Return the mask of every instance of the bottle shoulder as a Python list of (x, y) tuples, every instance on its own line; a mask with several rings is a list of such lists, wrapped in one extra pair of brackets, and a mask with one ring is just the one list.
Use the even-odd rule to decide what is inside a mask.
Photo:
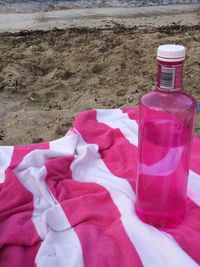
[(173, 112), (174, 109), (175, 113), (178, 109), (181, 110), (196, 109), (196, 105), (197, 105), (196, 101), (193, 96), (182, 90), (180, 91), (176, 91), (172, 92), (157, 90), (152, 90), (143, 95), (140, 99), (140, 104), (153, 109), (161, 109), (170, 110)]

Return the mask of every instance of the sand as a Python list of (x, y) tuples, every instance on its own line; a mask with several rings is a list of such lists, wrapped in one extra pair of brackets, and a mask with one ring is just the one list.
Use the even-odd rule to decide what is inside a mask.
[[(107, 25), (108, 16), (106, 17), (103, 25), (96, 22), (95, 28), (90, 18), (90, 26), (80, 28), (80, 18), (69, 27), (63, 26), (58, 29), (54, 29), (54, 23), (48, 31), (45, 25), (40, 25), (42, 31), (20, 31), (19, 25), (15, 30), (11, 29), (7, 33), (1, 26), (0, 43), (0, 141), (1, 145), (27, 144), (52, 140), (63, 136), (72, 124), (75, 115), (83, 110), (97, 108), (115, 108), (136, 105), (140, 96), (150, 89), (154, 87), (156, 70), (156, 49), (160, 44), (169, 43), (184, 44), (187, 48), (187, 59), (184, 72), (185, 89), (192, 94), (200, 101), (200, 78), (199, 74), (200, 66), (200, 33), (199, 14), (198, 10), (193, 11), (189, 10), (184, 13), (152, 15), (130, 18), (121, 17), (112, 19), (120, 19), (120, 21)], [(200, 133), (200, 119), (197, 117), (196, 133)], [(190, 20), (190, 24), (177, 20), (181, 16)], [(131, 23), (125, 19), (132, 19), (136, 24)], [(152, 24), (153, 19), (156, 23)]]

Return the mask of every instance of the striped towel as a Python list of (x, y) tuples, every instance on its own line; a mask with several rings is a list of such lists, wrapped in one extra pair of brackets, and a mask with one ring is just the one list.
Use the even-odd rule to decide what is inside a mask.
[(34, 266), (49, 267), (142, 267), (189, 267), (200, 266), (200, 142), (199, 138), (194, 138), (191, 164), (186, 212), (186, 216), (183, 223), (177, 228), (164, 232), (142, 222), (137, 217), (134, 210), (137, 152), (138, 109), (134, 108), (106, 110), (91, 110), (80, 113), (74, 122), (74, 126), (63, 138), (47, 143), (24, 146), (18, 146), (0, 147), (0, 267), (30, 267)]

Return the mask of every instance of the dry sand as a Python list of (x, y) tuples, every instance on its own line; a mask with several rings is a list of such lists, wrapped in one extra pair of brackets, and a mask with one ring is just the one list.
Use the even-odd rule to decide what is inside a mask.
[[(124, 23), (125, 18), (106, 26), (108, 18), (104, 20), (104, 26), (96, 28), (92, 27), (81, 28), (77, 25), (64, 29), (52, 29), (48, 31), (29, 31), (10, 33), (2, 32), (0, 38), (0, 136), (0, 144), (4, 145), (19, 144), (27, 144), (35, 142), (49, 141), (64, 135), (70, 126), (75, 115), (82, 110), (96, 108), (114, 108), (134, 105), (138, 103), (139, 96), (154, 86), (155, 81), (156, 65), (155, 59), (156, 49), (160, 44), (169, 43), (184, 44), (187, 48), (187, 60), (185, 66), (185, 89), (190, 92), (200, 101), (200, 78), (199, 74), (200, 68), (200, 34), (199, 13), (189, 11), (184, 14), (164, 15), (141, 16), (141, 18), (132, 18), (133, 21), (140, 20), (142, 26)], [(178, 16), (189, 17), (191, 24), (178, 21)], [(200, 133), (200, 121), (198, 117), (196, 131)], [(163, 21), (167, 15), (167, 25)], [(153, 20), (157, 21), (155, 25), (151, 24)]]

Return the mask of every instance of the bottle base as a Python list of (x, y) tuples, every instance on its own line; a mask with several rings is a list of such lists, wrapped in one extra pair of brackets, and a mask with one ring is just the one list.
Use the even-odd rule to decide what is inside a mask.
[(136, 213), (142, 222), (149, 224), (161, 230), (164, 230), (173, 228), (177, 228), (182, 222), (184, 218), (184, 210), (173, 212), (154, 212), (146, 211), (142, 209), (136, 205), (135, 210), (136, 208)]

